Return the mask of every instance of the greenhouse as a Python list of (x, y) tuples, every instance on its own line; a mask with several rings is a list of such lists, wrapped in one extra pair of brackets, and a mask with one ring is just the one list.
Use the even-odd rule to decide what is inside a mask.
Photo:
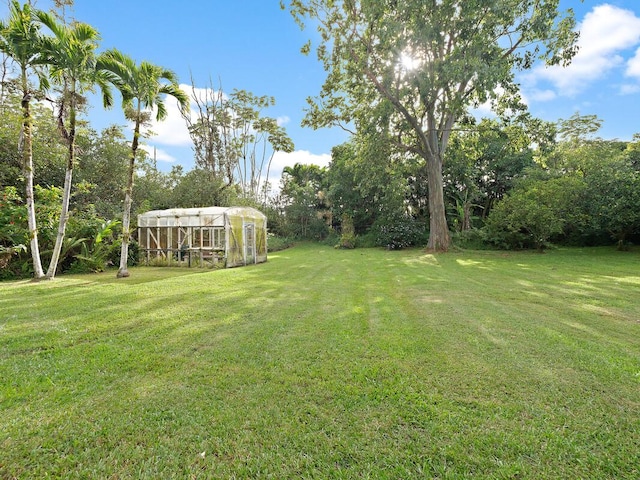
[(220, 265), (228, 267), (235, 267), (267, 261), (267, 250), (266, 235), (267, 221), (266, 216), (258, 210), (248, 207), (204, 207), (198, 208), (160, 210), (149, 211), (138, 216), (138, 239), (140, 247), (140, 259), (147, 264), (183, 265), (194, 266)]

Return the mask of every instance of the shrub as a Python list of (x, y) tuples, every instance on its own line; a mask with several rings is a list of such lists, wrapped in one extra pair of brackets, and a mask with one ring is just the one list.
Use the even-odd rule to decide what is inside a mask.
[(337, 247), (340, 241), (340, 236), (333, 230), (331, 230), (327, 237), (323, 240), (319, 243), (321, 243), (327, 246), (333, 247)]
[(283, 250), (290, 247), (294, 244), (293, 240), (287, 237), (279, 236), (269, 233), (267, 237), (267, 244), (269, 252), (274, 252)]
[(425, 237), (426, 231), (424, 223), (417, 221), (412, 216), (404, 216), (388, 217), (377, 220), (372, 229), (376, 238), (376, 244), (390, 249), (400, 249), (412, 246), (420, 245), (426, 243)]
[(488, 241), (499, 248), (511, 249), (528, 248), (534, 247), (540, 251), (549, 246), (550, 238), (563, 233), (568, 225), (579, 222), (580, 217), (577, 207), (583, 186), (580, 180), (572, 177), (562, 177), (541, 181), (536, 181), (515, 189), (501, 201), (493, 209), (485, 225), (485, 231)]
[(475, 228), (454, 233), (452, 237), (453, 244), (459, 248), (473, 250), (482, 250), (489, 249), (490, 246), (487, 240), (487, 235), (485, 230), (476, 228)]
[(356, 239), (356, 248), (371, 248), (379, 246), (377, 240), (377, 236), (375, 232), (370, 229), (368, 232), (362, 235), (358, 235)]
[(356, 238), (354, 226), (353, 219), (349, 214), (343, 213), (341, 220), (341, 224), (342, 232), (340, 237), (340, 241), (338, 245), (339, 248), (352, 249), (356, 247)]

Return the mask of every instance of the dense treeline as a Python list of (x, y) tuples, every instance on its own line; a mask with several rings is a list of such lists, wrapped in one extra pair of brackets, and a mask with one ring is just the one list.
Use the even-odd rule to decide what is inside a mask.
[[(578, 51), (576, 23), (573, 10), (561, 11), (558, 0), (533, 0), (465, 2), (459, 0), (386, 2), (310, 0), (282, 0), (281, 5), (287, 8), (301, 27), (315, 29), (319, 35), (310, 38), (303, 50), (315, 50), (327, 74), (319, 93), (310, 99), (303, 124), (316, 128), (331, 125), (354, 131), (352, 142), (334, 149), (331, 166), (311, 181), (294, 171), (284, 178), (288, 207), (299, 215), (307, 207), (308, 224), (319, 227), (321, 216), (343, 229), (338, 245), (351, 246), (359, 242), (394, 247), (424, 243), (429, 250), (448, 251), (452, 239), (460, 244), (509, 248), (543, 248), (552, 241), (584, 245), (617, 241), (621, 248), (638, 231), (637, 212), (638, 173), (632, 159), (635, 144), (593, 138), (599, 124), (598, 118), (576, 116), (554, 125), (530, 117), (522, 100), (517, 74), (541, 64), (567, 66)], [(482, 104), (489, 104), (500, 120), (474, 120), (468, 112)], [(316, 187), (316, 202), (308, 201)]]
[[(620, 249), (637, 240), (640, 230), (640, 136), (629, 142), (596, 138), (600, 123), (597, 117), (576, 115), (555, 124), (529, 119), (523, 124), (503, 123), (495, 119), (471, 120), (454, 132), (444, 164), (444, 185), (448, 225), (457, 244), (464, 247), (517, 249), (528, 248), (544, 249), (551, 244), (583, 246), (617, 244)], [(424, 163), (418, 157), (390, 155), (381, 134), (372, 139), (356, 135), (349, 143), (333, 148), (332, 162), (327, 169), (298, 165), (284, 172), (282, 194), (287, 205), (285, 211), (291, 234), (308, 238), (322, 238), (339, 231), (345, 222), (358, 238), (334, 238), (338, 245), (376, 245), (391, 248), (425, 244), (428, 210)]]

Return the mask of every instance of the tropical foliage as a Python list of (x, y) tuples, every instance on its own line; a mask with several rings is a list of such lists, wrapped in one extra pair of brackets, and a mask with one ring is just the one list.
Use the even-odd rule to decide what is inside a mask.
[(129, 276), (127, 265), (128, 259), (128, 248), (131, 234), (130, 229), (131, 210), (137, 153), (142, 133), (140, 128), (148, 122), (152, 111), (156, 110), (156, 120), (161, 121), (167, 117), (167, 110), (164, 103), (164, 96), (170, 96), (176, 99), (181, 110), (186, 110), (189, 104), (187, 95), (179, 87), (177, 76), (170, 70), (144, 61), (137, 65), (133, 59), (117, 50), (113, 49), (101, 54), (96, 66), (96, 70), (106, 76), (116, 87), (122, 95), (122, 106), (126, 118), (134, 123), (134, 129), (129, 162), (123, 212), (121, 252), (118, 277), (125, 277)]
[[(553, 63), (568, 61), (573, 52), (572, 18), (559, 13), (551, 0), (522, 26), (523, 39), (546, 33), (552, 42), (544, 52), (515, 48), (505, 61), (485, 65), (462, 103), (442, 97), (435, 117), (425, 103), (415, 103), (415, 88), (429, 87), (444, 93), (450, 83), (465, 84), (454, 55), (442, 59), (443, 70), (432, 76), (420, 74), (433, 44), (418, 44), (415, 35), (456, 2), (441, 2), (428, 18), (400, 35), (397, 26), (402, 11), (410, 19), (421, 5), (407, 0), (393, 13), (382, 2), (332, 2), (326, 13), (342, 23), (320, 25), (326, 40), (338, 38), (336, 54), (356, 70), (333, 69), (330, 49), (319, 51), (329, 71), (325, 88), (310, 104), (306, 124), (313, 126), (336, 123), (354, 131), (349, 141), (334, 147), (328, 167), (298, 164), (285, 168), (275, 194), (265, 180), (274, 153), (293, 149), (293, 144), (278, 121), (264, 114), (276, 99), (237, 89), (228, 94), (214, 87), (183, 92), (173, 71), (144, 61), (138, 63), (115, 49), (99, 52), (99, 33), (87, 23), (64, 23), (64, 15), (51, 15), (13, 0), (8, 18), (0, 24), (0, 49), (5, 56), (0, 95), (0, 184), (3, 193), (0, 244), (4, 253), (2, 276), (44, 276), (39, 262), (49, 262), (48, 277), (60, 271), (96, 271), (117, 263), (124, 274), (135, 255), (135, 214), (152, 209), (214, 205), (251, 204), (267, 213), (273, 245), (288, 245), (296, 239), (318, 240), (343, 247), (376, 246), (393, 249), (414, 246), (446, 248), (449, 231), (460, 246), (545, 249), (554, 244), (581, 245), (615, 245), (623, 249), (640, 239), (640, 136), (629, 141), (607, 140), (596, 137), (602, 122), (592, 115), (576, 115), (556, 123), (543, 122), (517, 110), (517, 89), (505, 89), (506, 96), (496, 98), (485, 88), (500, 78), (512, 86), (508, 68), (528, 68), (538, 54)], [(142, 128), (154, 113), (160, 120), (166, 113), (166, 95), (178, 99), (194, 143), (194, 168), (188, 171), (178, 165), (165, 172), (139, 147), (146, 137)], [(115, 125), (95, 132), (86, 116), (86, 93), (99, 86), (106, 106), (113, 104), (109, 86), (121, 91), (125, 117), (133, 121), (133, 139)], [(398, 103), (375, 85), (347, 81), (364, 67), (354, 56), (363, 38), (376, 39), (379, 50), (367, 53), (380, 71), (381, 87), (395, 86)], [(415, 105), (417, 117), (453, 126), (444, 130), (417, 130), (399, 106)], [(493, 98), (498, 118), (474, 119), (463, 106)], [(323, 1), (289, 2), (297, 20), (316, 16)], [(434, 189), (441, 190), (446, 231), (434, 235)], [(424, 154), (429, 142), (419, 142), (425, 132), (439, 133), (435, 157)], [(348, 36), (343, 26), (363, 25), (362, 38)], [(492, 19), (496, 25), (508, 24), (514, 11)], [(401, 53), (394, 64), (382, 61), (394, 52)], [(364, 28), (387, 25), (386, 34)], [(470, 16), (480, 6), (464, 4)], [(43, 99), (53, 99), (55, 117)], [(551, 28), (547, 19), (564, 19)]]
[(33, 71), (41, 78), (41, 83), (46, 83), (46, 79), (38, 68), (43, 62), (42, 38), (39, 31), (39, 25), (36, 21), (36, 16), (29, 3), (21, 7), (19, 1), (15, 0), (10, 3), (10, 19), (6, 22), (0, 22), (0, 50), (15, 62), (19, 69), (19, 82), (22, 98), (20, 102), (22, 109), (22, 120), (20, 136), (20, 147), (22, 159), (22, 171), (25, 181), (25, 195), (29, 235), (28, 234), (34, 272), (34, 276), (37, 280), (45, 275), (41, 262), (35, 214), (34, 193), (33, 142), (33, 120), (31, 112), (31, 101), (33, 94), (29, 81), (29, 76)]

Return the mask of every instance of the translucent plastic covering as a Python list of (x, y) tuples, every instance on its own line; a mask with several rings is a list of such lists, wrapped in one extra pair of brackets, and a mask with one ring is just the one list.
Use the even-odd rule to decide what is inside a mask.
[(266, 216), (259, 211), (250, 207), (204, 207), (198, 208), (157, 210), (138, 215), (138, 236), (141, 252), (148, 263), (160, 261), (170, 264), (175, 261), (202, 264), (224, 262), (225, 266), (230, 267), (267, 261), (266, 229), (267, 225)]
[(191, 208), (179, 209), (157, 210), (147, 212), (138, 216), (138, 226), (143, 227), (196, 226), (224, 226), (224, 214), (232, 208), (218, 207), (205, 207), (203, 208)]

